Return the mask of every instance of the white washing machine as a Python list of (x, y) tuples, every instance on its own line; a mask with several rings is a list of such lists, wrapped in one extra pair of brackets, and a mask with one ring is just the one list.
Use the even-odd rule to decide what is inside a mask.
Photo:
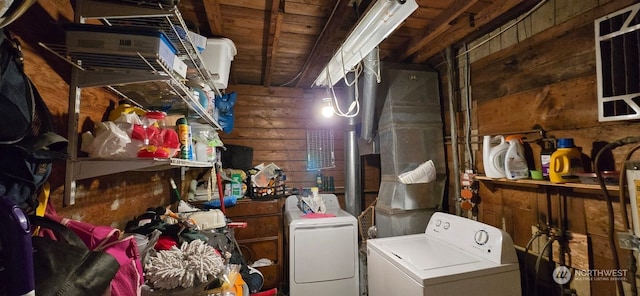
[(289, 251), (289, 296), (302, 296), (325, 295), (356, 296), (359, 292), (358, 226), (356, 217), (341, 209), (337, 197), (332, 194), (320, 194), (326, 206), (326, 214), (334, 217), (314, 218), (305, 218), (303, 213), (298, 207), (298, 196), (289, 196), (286, 201), (285, 210), (285, 218), (288, 228), (286, 232)]
[(469, 219), (445, 213), (437, 212), (432, 215), (426, 228), (425, 233), (367, 240), (368, 296), (404, 295), (408, 296), (469, 295), (479, 296), (484, 295), (498, 296), (503, 295), (508, 296), (521, 295), (520, 275), (518, 261), (512, 240), (507, 233), (497, 228)]

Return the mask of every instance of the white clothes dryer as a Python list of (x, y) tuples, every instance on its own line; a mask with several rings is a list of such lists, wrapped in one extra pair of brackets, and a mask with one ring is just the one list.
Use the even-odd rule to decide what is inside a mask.
[(308, 218), (298, 207), (298, 196), (289, 196), (286, 201), (285, 210), (285, 217), (287, 228), (285, 232), (288, 241), (289, 263), (289, 296), (298, 296), (327, 295), (356, 296), (359, 292), (358, 226), (356, 217), (341, 209), (337, 197), (332, 194), (320, 194), (326, 206), (326, 214), (332, 217)]
[(507, 233), (495, 227), (465, 218), (445, 213), (437, 212), (432, 215), (426, 228), (425, 233), (367, 240), (368, 296), (404, 295), (409, 296), (449, 296), (453, 295), (496, 296), (516, 296), (521, 294), (519, 265), (512, 240)]

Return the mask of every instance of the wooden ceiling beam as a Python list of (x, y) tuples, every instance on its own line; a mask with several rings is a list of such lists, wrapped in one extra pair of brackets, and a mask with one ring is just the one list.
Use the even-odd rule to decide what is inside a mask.
[(222, 19), (221, 11), (220, 7), (219, 0), (204, 0), (203, 3), (210, 31), (214, 35), (223, 36)]
[(477, 14), (474, 18), (472, 26), (469, 21), (458, 22), (449, 27), (445, 32), (434, 37), (432, 45), (427, 44), (415, 53), (412, 62), (415, 63), (422, 63), (431, 58), (448, 47), (464, 39), (469, 35), (479, 31), (486, 31), (482, 29), (493, 22), (493, 20), (523, 5), (527, 6), (534, 2), (538, 2), (541, 0), (506, 0), (502, 1), (495, 1)]
[[(306, 83), (311, 80), (313, 84), (314, 78), (309, 78), (310, 75), (316, 75), (321, 72), (322, 68), (331, 58), (333, 54), (342, 41), (336, 44), (336, 35), (345, 30), (345, 27), (350, 20), (354, 20), (349, 27), (350, 28), (355, 24), (354, 11), (350, 4), (351, 0), (337, 0), (333, 10), (323, 29), (319, 35), (314, 46), (308, 56), (299, 74), (295, 87), (300, 87), (307, 88), (312, 86)], [(340, 39), (345, 38), (342, 35)]]
[[(222, 17), (220, 5), (219, 0), (202, 0), (203, 3), (208, 25), (212, 35), (217, 36), (224, 36), (224, 32), (222, 24)], [(229, 84), (236, 84), (238, 83), (233, 66), (230, 70), (229, 79)]]
[(270, 12), (268, 28), (268, 37), (265, 61), (265, 67), (263, 71), (263, 85), (267, 87), (271, 86), (272, 75), (274, 71), (276, 55), (277, 53), (281, 30), (282, 22), (284, 14), (281, 10), (280, 0), (272, 0), (271, 12)]
[(439, 36), (445, 32), (451, 27), (451, 23), (468, 9), (481, 0), (456, 0), (425, 27), (424, 31), (425, 35), (420, 38), (412, 38), (403, 46), (406, 48), (396, 59), (396, 61), (402, 61), (409, 57), (430, 43), (438, 36)]

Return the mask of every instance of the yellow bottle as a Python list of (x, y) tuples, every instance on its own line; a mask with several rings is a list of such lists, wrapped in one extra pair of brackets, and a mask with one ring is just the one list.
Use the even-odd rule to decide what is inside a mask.
[(145, 115), (146, 111), (138, 107), (125, 103), (120, 103), (117, 108), (116, 108), (110, 112), (108, 119), (110, 121), (114, 121), (119, 118), (122, 114), (135, 113), (141, 116)]
[(579, 182), (579, 178), (577, 174), (584, 172), (584, 167), (582, 163), (581, 154), (580, 150), (575, 146), (572, 138), (558, 138), (557, 150), (551, 155), (550, 163), (549, 178), (552, 183), (556, 183)]

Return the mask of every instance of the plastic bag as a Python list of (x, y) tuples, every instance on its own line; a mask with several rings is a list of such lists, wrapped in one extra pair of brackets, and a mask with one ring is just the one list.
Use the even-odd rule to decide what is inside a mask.
[(134, 157), (142, 143), (133, 143), (127, 131), (122, 128), (128, 126), (128, 124), (117, 123), (109, 121), (98, 123), (94, 137), (92, 137), (88, 134), (83, 135), (83, 145), (86, 140), (91, 142), (84, 146), (83, 151), (88, 152), (91, 157), (103, 158), (124, 157), (131, 157), (130, 153), (134, 152)]
[(234, 124), (234, 116), (233, 107), (235, 104), (237, 97), (236, 92), (232, 92), (219, 97), (215, 97), (215, 106), (218, 111), (218, 121), (224, 132), (228, 134), (233, 130)]

